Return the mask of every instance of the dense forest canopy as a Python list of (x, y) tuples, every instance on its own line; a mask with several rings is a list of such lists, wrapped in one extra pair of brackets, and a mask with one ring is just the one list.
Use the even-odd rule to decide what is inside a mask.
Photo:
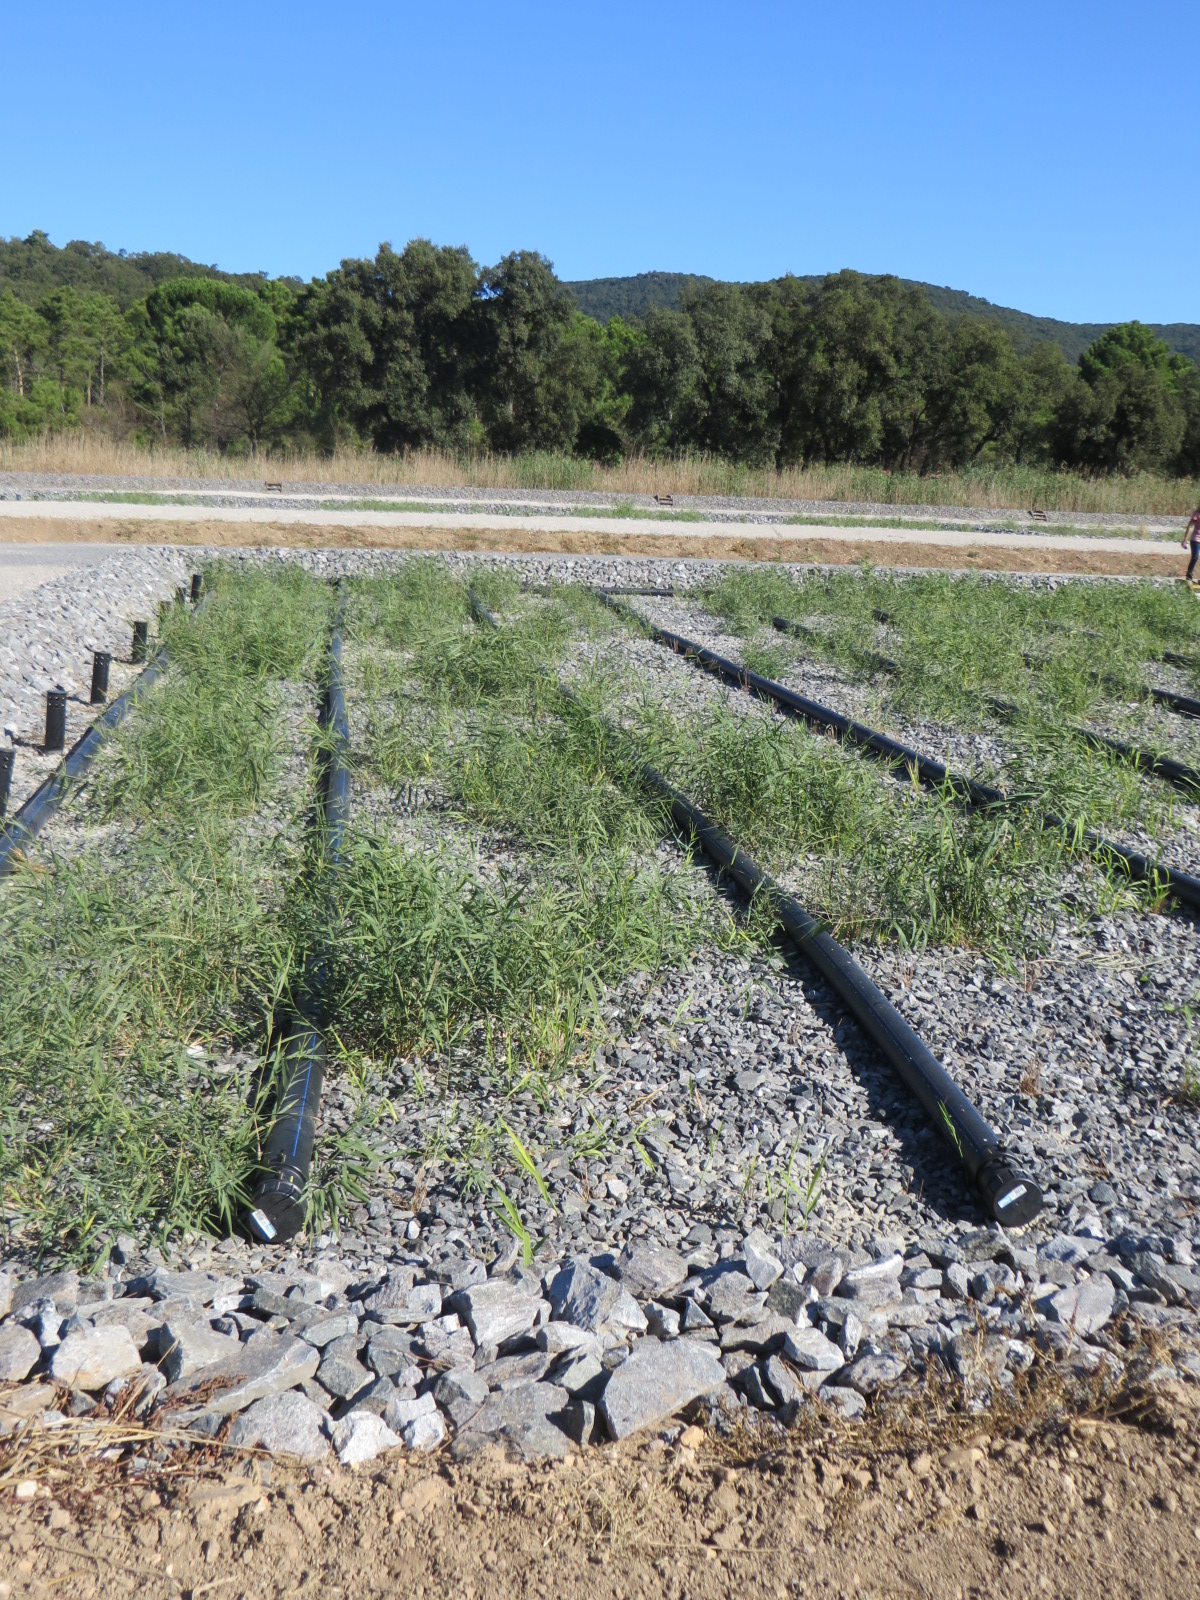
[[(901, 279), (905, 286), (924, 290), (934, 308), (952, 317), (967, 315), (1001, 323), (1009, 331), (1019, 354), (1026, 354), (1038, 343), (1057, 343), (1069, 361), (1077, 362), (1084, 352), (1111, 324), (1075, 323), (1039, 316), (995, 304), (961, 290)], [(626, 319), (643, 318), (652, 309), (678, 310), (683, 293), (714, 280), (685, 273), (651, 272), (627, 276), (567, 282), (581, 311), (603, 322), (616, 315)], [(1167, 343), (1171, 350), (1200, 361), (1200, 325), (1194, 323), (1150, 324), (1155, 334)], [(821, 282), (819, 275), (800, 279), (811, 286)], [(0, 287), (3, 283), (3, 259), (0, 247)]]
[(360, 442), (388, 452), (431, 446), (454, 451), (556, 449), (592, 459), (699, 451), (755, 466), (851, 462), (919, 472), (1001, 461), (1069, 467), (1088, 472), (1200, 473), (1200, 368), (1139, 322), (1110, 326), (1071, 364), (1056, 341), (1019, 346), (1003, 321), (939, 307), (923, 286), (850, 272), (745, 285), (689, 279), (670, 308), (654, 304), (639, 317), (591, 318), (539, 253), (518, 250), (483, 268), (466, 251), (415, 239), (399, 252), (387, 245), (312, 282), (223, 274), (168, 255), (123, 257), (80, 243), (57, 252), (42, 233), (0, 244), (0, 436), (19, 437), (85, 425), (118, 437), (206, 446), (233, 453)]

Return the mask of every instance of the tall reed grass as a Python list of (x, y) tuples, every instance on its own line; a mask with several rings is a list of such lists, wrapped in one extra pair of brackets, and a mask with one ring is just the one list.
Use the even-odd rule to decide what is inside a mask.
[(459, 455), (429, 449), (385, 456), (369, 448), (336, 450), (333, 454), (299, 453), (261, 454), (254, 458), (172, 447), (145, 447), (81, 432), (50, 435), (30, 441), (0, 441), (0, 472), (207, 481), (215, 484), (267, 480), (294, 484), (575, 491), (605, 494), (740, 497), (899, 506), (959, 507), (995, 511), (1048, 511), (1146, 516), (1185, 515), (1200, 502), (1200, 481), (1141, 474), (1130, 477), (1086, 477), (1075, 473), (1014, 465), (970, 469), (926, 477), (849, 464), (776, 470), (741, 466), (704, 454), (658, 459), (638, 455), (608, 466), (559, 453), (539, 452), (510, 456), (483, 454)]

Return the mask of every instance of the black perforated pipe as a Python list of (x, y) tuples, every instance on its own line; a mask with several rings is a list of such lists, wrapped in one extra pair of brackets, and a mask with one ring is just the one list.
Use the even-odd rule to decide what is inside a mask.
[[(307, 966), (300, 996), (284, 1028), (283, 1059), (270, 1133), (261, 1158), (263, 1173), (256, 1186), (246, 1221), (248, 1231), (262, 1242), (281, 1243), (295, 1236), (304, 1227), (307, 1206), (306, 1191), (313, 1156), (326, 1061), (325, 1031), (329, 1022), (327, 1002), (327, 946), (321, 945), (314, 951)], [(324, 829), (324, 845), (334, 884), (348, 815), (349, 773), (345, 761), (349, 740), (342, 671), (341, 610), (331, 635), (329, 679), (322, 723), (331, 733), (320, 789), (318, 826)]]
[[(724, 681), (768, 701), (813, 726), (833, 729), (839, 737), (896, 768), (913, 772), (922, 783), (932, 787), (946, 787), (973, 806), (1024, 805), (1045, 830), (1072, 834), (1069, 823), (1051, 811), (1037, 811), (1025, 800), (947, 769), (944, 765), (828, 707), (800, 695), (773, 680), (767, 679), (683, 636), (661, 629), (610, 597), (602, 596), (606, 603), (638, 625), (659, 643), (693, 660)], [(1122, 862), (1132, 879), (1156, 885), (1194, 912), (1200, 910), (1200, 878), (1152, 860), (1093, 831), (1085, 829), (1079, 840), (1095, 857)]]
[[(925, 1110), (942, 1138), (980, 1192), (990, 1216), (1007, 1226), (1024, 1226), (1043, 1206), (1040, 1185), (1018, 1169), (995, 1133), (931, 1051), (852, 956), (809, 912), (740, 850), (733, 840), (653, 767), (639, 761), (639, 773), (646, 787), (668, 804), (674, 826), (750, 896), (765, 897), (800, 954), (829, 987)], [(576, 710), (584, 709), (571, 693), (563, 690), (565, 700)]]

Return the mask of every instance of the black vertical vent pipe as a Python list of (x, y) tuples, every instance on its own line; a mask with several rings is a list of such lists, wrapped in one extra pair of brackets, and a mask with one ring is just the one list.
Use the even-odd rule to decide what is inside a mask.
[[(1062, 818), (1050, 811), (1035, 811), (1026, 798), (1008, 795), (1002, 790), (949, 770), (946, 766), (826, 706), (805, 697), (772, 680), (767, 679), (697, 643), (649, 623), (630, 608), (602, 595), (607, 604), (648, 633), (655, 641), (695, 662), (726, 682), (773, 704), (811, 725), (834, 730), (840, 738), (885, 761), (891, 768), (910, 771), (926, 786), (948, 789), (973, 806), (1026, 805), (1043, 829), (1075, 836), (1077, 832)], [(1084, 830), (1077, 839), (1095, 857), (1121, 862), (1132, 880), (1156, 885), (1194, 913), (1200, 910), (1200, 878), (1152, 860), (1093, 831)]]
[[(648, 789), (666, 802), (677, 831), (696, 845), (749, 896), (763, 895), (803, 958), (826, 983), (917, 1100), (980, 1193), (990, 1216), (1006, 1227), (1024, 1226), (1040, 1212), (1044, 1200), (1038, 1183), (1018, 1169), (997, 1136), (935, 1056), (848, 951), (793, 897), (768, 876), (715, 824), (653, 767), (639, 761), (639, 774)], [(576, 709), (585, 709), (571, 692), (562, 690), (565, 700)]]
[[(301, 993), (284, 1028), (279, 1084), (270, 1130), (261, 1159), (263, 1174), (256, 1185), (246, 1221), (247, 1230), (262, 1243), (282, 1243), (302, 1231), (306, 1220), (306, 1189), (311, 1168), (326, 1061), (325, 1031), (329, 1023), (327, 985), (328, 946), (323, 942), (307, 962)], [(331, 635), (329, 677), (321, 724), (333, 735), (326, 751), (319, 793), (318, 826), (334, 882), (341, 854), (348, 813), (349, 775), (346, 763), (349, 741), (342, 669), (342, 609), (340, 605)]]
[(129, 689), (113, 702), (70, 749), (61, 764), (26, 800), (0, 835), (0, 878), (7, 876), (15, 869), (18, 853), (24, 850), (65, 798), (72, 782), (83, 774), (90, 765), (107, 733), (119, 723), (136, 700), (161, 677), (166, 668), (167, 656), (163, 651)]

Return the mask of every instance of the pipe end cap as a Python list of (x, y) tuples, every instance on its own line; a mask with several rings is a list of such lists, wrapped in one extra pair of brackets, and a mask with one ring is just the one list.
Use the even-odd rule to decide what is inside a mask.
[(255, 1192), (252, 1204), (245, 1217), (246, 1230), (256, 1241), (267, 1244), (278, 1244), (288, 1241), (304, 1230), (306, 1219), (306, 1207), (301, 1187), (285, 1178), (270, 1178), (261, 1183)]
[(1038, 1184), (1001, 1158), (990, 1163), (980, 1171), (977, 1182), (991, 1216), (1004, 1227), (1024, 1227), (1040, 1213), (1044, 1203), (1044, 1196)]

